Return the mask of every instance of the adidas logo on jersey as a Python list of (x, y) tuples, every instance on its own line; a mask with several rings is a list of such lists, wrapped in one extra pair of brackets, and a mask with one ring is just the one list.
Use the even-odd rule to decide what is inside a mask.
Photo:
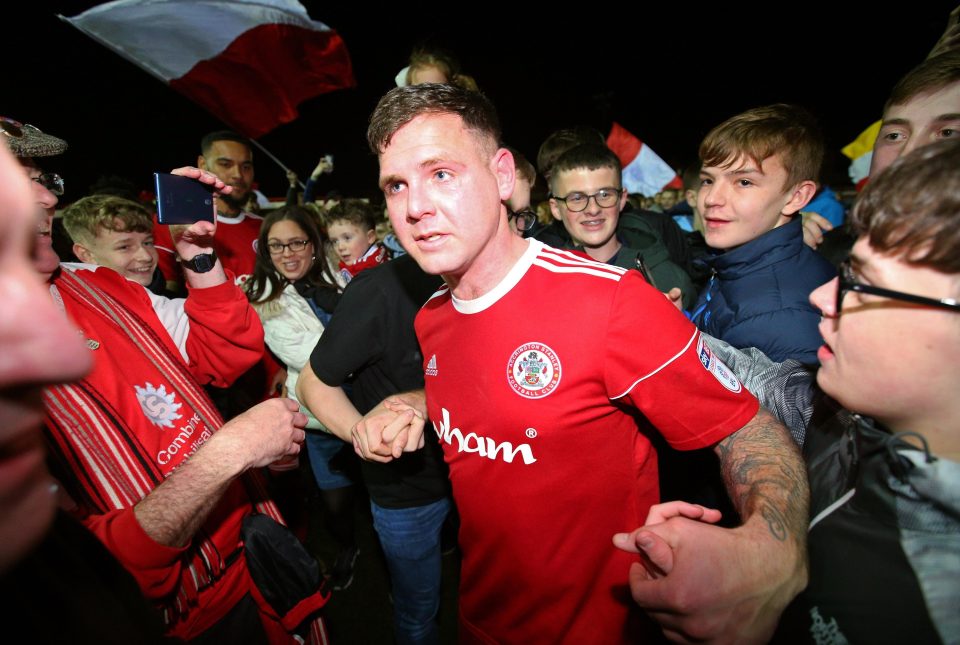
[(437, 363), (436, 356), (434, 353), (429, 360), (426, 368), (425, 373), (428, 376), (437, 376), (438, 373), (437, 368)]

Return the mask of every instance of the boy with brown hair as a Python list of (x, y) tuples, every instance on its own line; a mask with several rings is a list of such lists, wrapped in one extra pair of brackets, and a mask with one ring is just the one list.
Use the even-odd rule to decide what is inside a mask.
[(554, 161), (549, 182), (551, 192), (550, 207), (556, 222), (537, 234), (537, 238), (558, 248), (573, 248), (581, 250), (594, 260), (624, 268), (643, 268), (648, 274), (654, 286), (664, 292), (679, 288), (685, 306), (694, 304), (696, 292), (688, 275), (670, 259), (669, 252), (652, 229), (639, 217), (622, 213), (628, 196), (622, 186), (620, 160), (605, 144), (585, 143), (567, 150)]
[(791, 361), (773, 364), (751, 350), (739, 353), (711, 343), (712, 350), (742, 378), (744, 385), (786, 424), (803, 447), (811, 490), (809, 536), (809, 586), (785, 612), (775, 642), (949, 642), (958, 632), (960, 556), (960, 435), (958, 431), (960, 371), (944, 368), (960, 360), (960, 205), (960, 141), (939, 141), (898, 158), (868, 184), (851, 213), (850, 226), (856, 238), (850, 257), (841, 266), (840, 277), (818, 287), (809, 298), (824, 316), (819, 326), (823, 339), (817, 372)]
[(804, 244), (799, 212), (814, 195), (824, 147), (817, 124), (809, 113), (796, 106), (778, 104), (745, 111), (714, 128), (701, 143), (701, 185), (698, 197), (698, 212), (702, 215), (706, 244), (716, 252), (704, 259), (713, 274), (690, 317), (700, 329), (737, 347), (756, 347), (778, 362), (792, 357), (808, 364), (815, 363), (820, 340), (817, 330), (819, 314), (806, 298), (812, 290), (835, 275), (832, 265)]
[(960, 126), (960, 51), (953, 51), (928, 59), (916, 67), (900, 80), (893, 89), (884, 109), (882, 126), (874, 146), (871, 164), (871, 176), (876, 175), (900, 156), (935, 141), (953, 136)]
[(361, 271), (386, 262), (391, 257), (387, 248), (377, 242), (376, 228), (377, 212), (367, 201), (360, 199), (345, 199), (331, 209), (327, 217), (327, 232), (336, 253), (340, 261), (338, 275), (345, 285)]

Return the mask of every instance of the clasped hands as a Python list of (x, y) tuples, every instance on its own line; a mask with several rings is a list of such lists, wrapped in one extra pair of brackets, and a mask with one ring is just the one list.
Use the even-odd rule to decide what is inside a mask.
[(424, 447), (424, 432), (426, 416), (421, 393), (409, 393), (387, 398), (362, 418), (354, 427), (351, 432), (354, 448), (358, 456), (366, 460), (385, 463), (399, 457), (405, 452), (412, 452)]
[(734, 529), (713, 526), (721, 517), (720, 511), (681, 501), (653, 505), (643, 527), (613, 536), (613, 543), (618, 548), (639, 555), (639, 561), (632, 564), (629, 571), (629, 585), (634, 601), (658, 622), (669, 639), (678, 642), (722, 642), (763, 643), (770, 639), (783, 609), (806, 584), (806, 559), (781, 543), (772, 542), (764, 529), (750, 522)]

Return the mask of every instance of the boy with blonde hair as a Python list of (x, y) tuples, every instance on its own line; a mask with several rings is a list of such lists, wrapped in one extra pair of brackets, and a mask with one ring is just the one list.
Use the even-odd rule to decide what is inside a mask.
[(67, 208), (63, 215), (64, 227), (73, 242), (73, 252), (81, 262), (109, 268), (153, 291), (159, 295), (164, 295), (164, 281), (162, 275), (157, 273), (158, 255), (154, 243), (152, 218), (148, 210), (137, 203), (123, 198), (106, 195), (95, 195), (81, 199)]

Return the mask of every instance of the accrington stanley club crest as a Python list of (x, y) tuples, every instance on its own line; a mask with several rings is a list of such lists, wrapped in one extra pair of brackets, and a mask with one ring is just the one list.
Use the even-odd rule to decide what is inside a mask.
[(541, 343), (531, 342), (520, 346), (512, 354), (508, 362), (508, 380), (512, 389), (519, 395), (532, 399), (541, 398), (551, 393), (559, 384), (561, 376), (561, 364), (555, 352), (549, 347)]

